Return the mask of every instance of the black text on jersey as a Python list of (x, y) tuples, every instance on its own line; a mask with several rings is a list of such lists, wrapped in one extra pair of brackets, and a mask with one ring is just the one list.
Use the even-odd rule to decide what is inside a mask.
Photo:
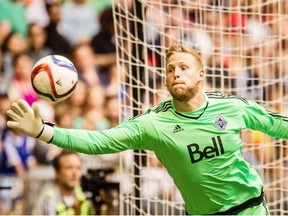
[(209, 159), (224, 154), (224, 149), (220, 135), (216, 137), (212, 137), (211, 139), (212, 141), (212, 145), (208, 146), (206, 146), (202, 151), (200, 148), (199, 144), (195, 143), (194, 143), (187, 145), (188, 150), (190, 157), (192, 163), (196, 163), (204, 159)]

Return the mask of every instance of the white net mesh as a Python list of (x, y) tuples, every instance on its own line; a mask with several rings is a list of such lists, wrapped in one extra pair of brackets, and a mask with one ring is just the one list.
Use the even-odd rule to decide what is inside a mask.
[[(115, 0), (113, 6), (114, 11), (118, 65), (121, 83), (121, 121), (141, 113), (147, 108), (155, 105), (168, 94), (165, 89), (165, 75), (164, 58), (166, 49), (171, 43), (179, 42), (198, 49), (202, 56), (207, 74), (207, 81), (205, 85), (207, 91), (217, 91), (236, 94), (243, 97), (257, 101), (272, 111), (279, 112), (283, 115), (288, 115), (287, 103), (288, 99), (287, 89), (288, 81), (288, 1), (282, 0), (236, 0), (232, 1), (226, 0), (135, 0)], [(181, 197), (168, 176), (152, 153), (140, 151), (122, 153), (121, 161), (123, 177), (121, 191), (121, 213), (128, 214), (183, 214), (183, 210)], [(288, 151), (287, 142), (269, 137), (261, 133), (247, 130), (242, 135), (245, 144), (243, 152), (248, 161), (258, 170), (264, 181), (266, 198), (272, 215), (288, 215)]]

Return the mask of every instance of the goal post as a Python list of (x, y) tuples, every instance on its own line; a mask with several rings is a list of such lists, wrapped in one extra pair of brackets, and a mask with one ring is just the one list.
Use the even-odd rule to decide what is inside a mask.
[[(120, 119), (123, 121), (133, 116), (140, 114), (148, 108), (153, 106), (169, 95), (165, 87), (165, 53), (169, 45), (175, 43), (181, 43), (197, 49), (202, 57), (207, 77), (205, 87), (206, 91), (216, 91), (235, 94), (239, 96), (254, 100), (270, 110), (288, 116), (288, 2), (281, 0), (237, 0), (233, 1), (221, 0), (114, 0), (113, 5), (115, 28), (115, 39), (117, 50), (117, 65), (119, 73), (120, 93)], [(120, 214), (185, 214), (182, 199), (169, 176), (159, 163), (153, 153), (144, 151), (128, 151), (121, 154), (121, 175)], [(244, 141), (243, 154), (248, 161), (259, 173), (264, 181), (266, 198), (272, 215), (288, 215), (288, 142), (280, 139), (274, 139), (256, 131), (245, 130), (241, 135)]]

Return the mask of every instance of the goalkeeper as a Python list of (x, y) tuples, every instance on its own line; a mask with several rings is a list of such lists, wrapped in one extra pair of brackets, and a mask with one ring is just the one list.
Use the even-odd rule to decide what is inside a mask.
[(172, 45), (169, 49), (166, 56), (166, 85), (173, 98), (162, 102), (157, 106), (148, 110), (143, 114), (130, 119), (113, 128), (102, 131), (93, 131), (59, 128), (43, 123), (37, 103), (33, 104), (32, 109), (23, 99), (13, 103), (7, 113), (13, 120), (7, 122), (8, 127), (18, 129), (28, 135), (56, 145), (63, 148), (88, 154), (102, 154), (119, 152), (129, 149), (142, 149), (154, 151), (157, 157), (172, 177), (184, 200), (187, 214), (217, 214), (226, 215), (230, 214), (249, 215), (269, 215), (263, 192), (263, 183), (256, 171), (243, 159), (241, 151), (243, 144), (239, 136), (240, 131), (246, 128), (261, 131), (273, 137), (288, 139), (288, 119), (277, 114), (270, 112), (253, 102), (234, 96), (215, 93), (204, 93), (202, 85), (206, 75), (200, 57), (196, 51), (188, 49), (182, 45)]

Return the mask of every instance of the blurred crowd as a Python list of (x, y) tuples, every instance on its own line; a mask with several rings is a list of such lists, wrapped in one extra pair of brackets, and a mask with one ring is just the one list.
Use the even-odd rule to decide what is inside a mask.
[[(120, 0), (115, 2), (117, 14), (113, 17), (112, 0), (0, 0), (0, 132), (1, 136), (0, 149), (0, 188), (13, 185), (11, 189), (0, 190), (0, 214), (31, 214), (40, 189), (48, 181), (53, 180), (53, 170), (49, 169), (51, 163), (55, 156), (60, 154), (61, 149), (25, 136), (16, 131), (6, 128), (6, 119), (5, 112), (13, 101), (23, 97), (28, 103), (38, 102), (44, 119), (56, 123), (59, 127), (80, 128), (91, 130), (101, 130), (116, 126), (119, 121), (119, 72), (116, 66), (116, 49), (120, 49), (119, 54), (121, 63), (128, 64), (135, 61), (131, 55), (133, 47), (130, 43), (138, 43), (134, 36), (133, 25), (129, 26), (129, 22), (133, 21), (135, 9), (131, 0)], [(148, 86), (152, 89), (149, 95), (142, 95), (149, 98), (149, 104), (143, 105), (143, 109), (154, 105), (166, 96), (163, 78), (165, 73), (164, 57), (166, 48), (173, 43), (184, 43), (199, 50), (202, 56), (207, 74), (206, 91), (218, 91), (230, 93), (260, 102), (273, 111), (288, 115), (287, 105), (288, 101), (288, 34), (287, 23), (288, 1), (269, 1), (265, 4), (258, 0), (239, 0), (235, 1), (221, 0), (188, 1), (170, 0), (146, 0), (143, 25), (146, 47), (147, 72), (142, 75), (148, 77)], [(32, 89), (30, 75), (33, 65), (41, 58), (53, 54), (63, 55), (71, 59), (78, 71), (79, 79), (75, 92), (64, 102), (54, 103), (41, 100)], [(275, 148), (275, 141), (257, 132), (246, 131), (242, 134), (245, 144), (244, 151), (249, 162), (257, 168), (267, 185), (268, 203), (279, 199), (279, 194), (283, 197), (284, 193), (269, 191), (269, 186), (273, 188), (277, 187), (288, 196), (287, 180), (277, 182), (276, 186), (268, 184), (287, 175), (282, 167), (288, 163), (288, 152), (287, 143), (279, 139)], [(153, 154), (148, 153), (146, 165), (141, 171), (143, 176), (143, 197), (182, 201), (179, 195), (174, 190), (172, 181), (163, 186), (163, 169)], [(89, 169), (112, 168), (117, 171), (119, 167), (119, 155), (94, 156), (82, 155), (84, 173)], [(149, 209), (150, 213), (162, 214), (156, 209), (161, 209), (161, 202), (157, 199), (150, 203), (144, 203), (143, 208)], [(39, 179), (40, 184), (32, 187), (28, 181), (35, 178)], [(116, 47), (115, 28), (118, 32), (119, 44), (124, 47)], [(131, 74), (124, 70), (124, 80)], [(277, 208), (283, 208), (283, 204), (276, 202)], [(163, 90), (158, 95), (153, 89)], [(128, 180), (123, 186), (124, 190), (129, 184)]]

